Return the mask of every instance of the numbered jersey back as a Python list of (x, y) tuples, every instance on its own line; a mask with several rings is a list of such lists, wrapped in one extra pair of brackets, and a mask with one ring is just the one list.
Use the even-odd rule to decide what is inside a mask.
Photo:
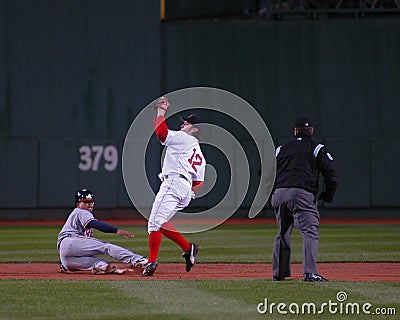
[(194, 137), (182, 131), (178, 131), (168, 130), (168, 135), (163, 145), (167, 146), (167, 148), (163, 164), (162, 173), (164, 176), (173, 173), (179, 173), (192, 180), (197, 181), (204, 181), (204, 178), (206, 162), (201, 150), (198, 140)]

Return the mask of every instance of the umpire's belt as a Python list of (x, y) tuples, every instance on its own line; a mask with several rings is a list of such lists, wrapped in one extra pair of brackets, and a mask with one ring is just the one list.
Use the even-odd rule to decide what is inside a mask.
[(164, 174), (163, 179), (173, 178), (174, 177), (178, 177), (186, 180), (186, 181), (190, 182), (187, 177), (186, 177), (182, 174), (168, 174), (170, 175), (165, 175)]

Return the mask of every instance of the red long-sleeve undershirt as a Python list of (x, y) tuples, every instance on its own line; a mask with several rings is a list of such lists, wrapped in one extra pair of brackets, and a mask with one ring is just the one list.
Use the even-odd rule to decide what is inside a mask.
[(156, 135), (159, 140), (159, 141), (163, 143), (166, 139), (168, 133), (168, 129), (167, 125), (165, 121), (165, 117), (162, 115), (160, 115), (153, 121)]

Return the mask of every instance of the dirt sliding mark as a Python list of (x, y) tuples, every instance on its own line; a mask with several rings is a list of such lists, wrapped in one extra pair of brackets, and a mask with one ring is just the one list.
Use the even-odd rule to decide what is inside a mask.
[[(168, 263), (160, 264), (156, 272), (153, 277), (143, 277), (139, 271), (133, 272), (127, 272), (121, 275), (117, 274), (105, 275), (93, 275), (89, 272), (59, 273), (58, 268), (58, 264), (50, 263), (5, 263), (0, 265), (0, 278), (15, 279), (46, 279), (69, 280), (200, 280), (223, 279), (238, 279), (261, 278), (272, 279), (271, 264), (196, 264), (190, 273), (186, 273), (184, 264)], [(319, 263), (319, 272), (330, 280), (361, 281), (400, 282), (400, 263)], [(292, 264), (292, 280), (301, 280), (302, 274), (302, 268), (301, 264)], [(120, 268), (125, 266), (119, 264)]]

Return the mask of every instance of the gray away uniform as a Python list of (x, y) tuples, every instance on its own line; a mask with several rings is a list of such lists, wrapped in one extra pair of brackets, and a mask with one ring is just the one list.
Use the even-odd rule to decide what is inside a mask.
[(133, 264), (144, 257), (134, 253), (122, 247), (93, 238), (93, 229), (87, 227), (91, 221), (96, 220), (91, 212), (83, 209), (75, 208), (69, 216), (63, 227), (58, 235), (57, 247), (60, 255), (60, 260), (63, 267), (70, 271), (85, 270), (91, 270), (96, 267), (101, 267), (110, 263), (107, 260), (98, 256), (104, 254), (120, 262)]

